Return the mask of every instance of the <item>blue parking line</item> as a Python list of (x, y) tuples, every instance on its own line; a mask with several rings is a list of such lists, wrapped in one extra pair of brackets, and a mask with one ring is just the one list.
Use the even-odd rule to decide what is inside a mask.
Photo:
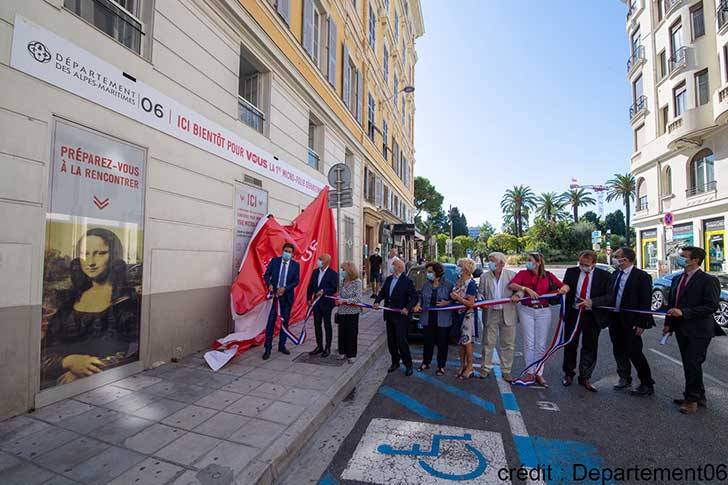
[(444, 417), (413, 398), (389, 386), (384, 385), (379, 388), (379, 393), (391, 399), (415, 413), (425, 418), (433, 420), (442, 420)]
[(495, 413), (495, 407), (494, 403), (485, 400), (454, 386), (446, 384), (440, 380), (421, 372), (413, 374), (417, 377), (445, 391), (465, 399), (471, 403), (482, 408), (491, 413)]
[(326, 471), (326, 472), (321, 478), (318, 483), (318, 485), (339, 485), (339, 483), (332, 475), (330, 471)]
[(515, 398), (514, 394), (510, 393), (502, 393), (502, 401), (505, 409), (513, 411), (519, 411), (519, 407)]

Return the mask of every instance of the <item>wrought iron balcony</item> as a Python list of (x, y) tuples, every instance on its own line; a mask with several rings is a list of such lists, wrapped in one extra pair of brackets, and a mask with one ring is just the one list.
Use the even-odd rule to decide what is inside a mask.
[(639, 65), (645, 62), (645, 49), (643, 45), (638, 45), (634, 50), (634, 51), (628, 60), (627, 65), (627, 70), (628, 74)]
[(629, 7), (626, 16), (628, 20), (632, 14), (637, 10), (637, 2), (638, 1), (634, 0), (629, 3)]
[(683, 46), (675, 51), (672, 57), (668, 60), (669, 72), (671, 75), (687, 67), (688, 62), (687, 59), (687, 47)]
[(717, 181), (712, 181), (705, 184), (693, 186), (686, 189), (686, 196), (689, 197), (709, 192), (715, 192), (717, 188)]
[(630, 107), (629, 112), (630, 120), (634, 120), (637, 116), (646, 112), (647, 108), (647, 97), (641, 94), (637, 99)]
[(263, 128), (265, 117), (264, 113), (246, 99), (241, 96), (238, 97), (239, 115), (239, 120), (261, 133), (263, 132)]
[(722, 0), (719, 5), (716, 12), (717, 23), (718, 31), (722, 30), (724, 26), (728, 25), (728, 0)]

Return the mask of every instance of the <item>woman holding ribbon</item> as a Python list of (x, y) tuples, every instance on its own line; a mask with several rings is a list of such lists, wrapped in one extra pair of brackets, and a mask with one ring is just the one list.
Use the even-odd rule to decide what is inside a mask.
[(338, 332), (338, 351), (340, 360), (347, 359), (349, 363), (354, 363), (357, 353), (357, 344), (359, 316), (361, 312), (361, 307), (357, 306), (362, 301), (362, 285), (356, 265), (350, 261), (342, 262), (341, 271), (345, 276), (343, 284), (340, 291), (339, 297), (336, 301), (338, 308), (335, 320), (339, 325)]
[(450, 295), (452, 299), (456, 303), (467, 307), (456, 314), (460, 322), (460, 337), (459, 341), (461, 366), (457, 376), (461, 380), (474, 377), (473, 362), (473, 343), (476, 332), (476, 328), (475, 313), (472, 307), (475, 302), (478, 291), (477, 285), (472, 275), (475, 270), (476, 266), (475, 262), (469, 258), (460, 258), (457, 263), (457, 272), (459, 277)]
[[(569, 287), (560, 281), (555, 275), (545, 270), (545, 262), (543, 256), (539, 253), (529, 253), (525, 269), (517, 273), (509, 286), (512, 291), (525, 293), (532, 300), (524, 300), (518, 308), (519, 320), (523, 329), (524, 345), (524, 356), (527, 366), (542, 358), (546, 351), (550, 331), (552, 316), (548, 298), (538, 298), (542, 295), (556, 293), (563, 295), (569, 291)], [(543, 366), (534, 375), (533, 368), (527, 370), (526, 380), (536, 382), (545, 387), (549, 387), (543, 376)]]
[(446, 310), (437, 311), (437, 307), (443, 307), (452, 304), (451, 295), (454, 286), (443, 277), (445, 272), (443, 265), (437, 262), (431, 262), (426, 265), (426, 280), (422, 288), (419, 302), (413, 310), (415, 312), (421, 312), (420, 321), (424, 323), (424, 338), (423, 361), (418, 370), (423, 371), (430, 368), (435, 344), (437, 345), (437, 368), (436, 375), (444, 376), (448, 353), (448, 343), (450, 331), (452, 324), (452, 311)]

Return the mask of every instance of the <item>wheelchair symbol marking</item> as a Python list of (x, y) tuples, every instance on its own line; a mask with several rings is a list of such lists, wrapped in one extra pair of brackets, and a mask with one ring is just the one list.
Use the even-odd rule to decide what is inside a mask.
[[(410, 449), (394, 449), (391, 445), (385, 444), (377, 446), (377, 451), (381, 453), (396, 456), (437, 457), (440, 455), (440, 445), (442, 441), (472, 441), (472, 435), (468, 433), (461, 435), (447, 435), (437, 434), (433, 435), (431, 446), (429, 451), (423, 451), (419, 443), (414, 443)], [(478, 464), (476, 468), (468, 473), (459, 475), (442, 472), (433, 468), (423, 460), (418, 460), (418, 465), (431, 475), (437, 478), (456, 481), (460, 481), (471, 480), (480, 476), (487, 470), (488, 462), (481, 452), (477, 449), (469, 444), (465, 444), (465, 448), (476, 457)]]

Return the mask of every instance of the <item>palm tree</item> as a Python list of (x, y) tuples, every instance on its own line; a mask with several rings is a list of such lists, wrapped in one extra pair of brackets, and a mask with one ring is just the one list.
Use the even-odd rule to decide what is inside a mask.
[(548, 222), (556, 222), (563, 219), (564, 215), (563, 211), (564, 203), (559, 195), (554, 192), (541, 193), (536, 202), (537, 206), (537, 215)]
[(614, 174), (614, 178), (610, 179), (607, 183), (609, 190), (606, 200), (611, 202), (615, 200), (622, 199), (625, 207), (626, 239), (626, 244), (629, 245), (630, 227), (630, 211), (631, 203), (635, 200), (636, 188), (635, 178), (631, 173), (624, 174)]
[(580, 189), (572, 189), (562, 194), (562, 202), (566, 205), (571, 205), (573, 213), (574, 224), (579, 221), (579, 207), (584, 207), (595, 204), (595, 199), (591, 196), (591, 192), (589, 192), (584, 189), (578, 188)]
[(504, 221), (508, 220), (510, 215), (510, 220), (515, 231), (516, 237), (523, 237), (524, 226), (528, 225), (529, 212), (536, 207), (536, 197), (529, 186), (519, 185), (507, 190), (504, 195), (500, 204), (501, 208), (504, 213)]

